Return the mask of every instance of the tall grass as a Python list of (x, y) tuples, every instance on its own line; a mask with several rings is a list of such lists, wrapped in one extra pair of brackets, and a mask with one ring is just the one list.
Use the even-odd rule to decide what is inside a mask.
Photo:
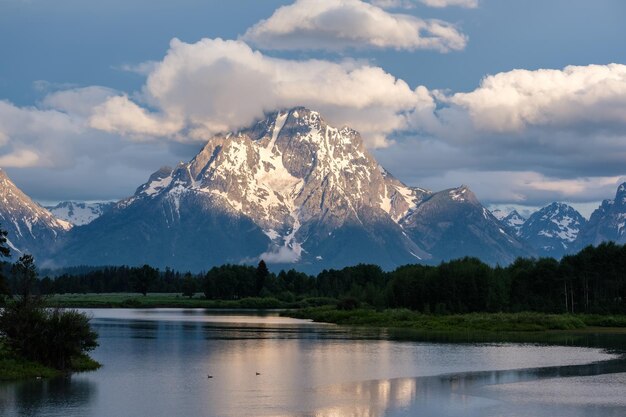
[(318, 322), (325, 322), (346, 325), (374, 327), (405, 328), (438, 331), (450, 331), (471, 330), (497, 332), (503, 331), (526, 332), (553, 330), (566, 330), (581, 329), (587, 326), (584, 320), (574, 315), (559, 315), (529, 312), (515, 313), (480, 313), (445, 315), (430, 315), (403, 309), (391, 309), (380, 311), (369, 309), (358, 309), (347, 311), (341, 310), (331, 307), (320, 307), (304, 309), (283, 313), (291, 317), (311, 319)]

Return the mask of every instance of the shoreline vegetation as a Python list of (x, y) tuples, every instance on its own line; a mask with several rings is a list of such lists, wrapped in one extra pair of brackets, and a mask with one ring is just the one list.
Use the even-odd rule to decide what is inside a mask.
[(47, 366), (35, 361), (28, 360), (13, 352), (4, 344), (0, 340), (0, 381), (12, 381), (28, 379), (60, 377), (69, 373), (94, 371), (100, 368), (101, 364), (85, 354), (72, 358), (70, 369), (63, 371)]
[[(32, 292), (39, 277), (33, 258), (30, 254), (24, 254), (11, 266), (10, 273), (16, 290), (12, 291), (6, 284), (4, 276), (0, 272), (0, 381), (40, 378), (50, 378), (76, 372), (97, 370), (101, 365), (87, 354), (98, 346), (98, 334), (91, 329), (88, 316), (74, 309), (49, 308), (42, 297)], [(6, 232), (0, 230), (0, 256), (8, 257), (10, 252), (7, 246)]]
[(400, 329), (407, 329), (437, 332), (459, 332), (476, 331), (488, 333), (497, 333), (501, 332), (514, 333), (557, 331), (573, 331), (602, 328), (615, 329), (620, 333), (626, 333), (626, 316), (620, 315), (562, 314), (552, 314), (532, 312), (506, 313), (476, 313), (436, 315), (417, 312), (405, 309), (390, 309), (378, 311), (374, 309), (360, 308), (349, 310), (339, 309), (335, 306), (325, 306), (286, 311), (281, 314), (293, 318), (307, 319), (318, 322), (349, 326)]
[(351, 326), (426, 330), (427, 331), (465, 331), (472, 330), (488, 332), (536, 332), (556, 330), (581, 330), (589, 328), (623, 328), (626, 332), (626, 315), (602, 314), (587, 314), (524, 312), (499, 312), (495, 313), (479, 312), (459, 314), (432, 314), (401, 308), (378, 309), (368, 306), (358, 307), (354, 305), (346, 307), (346, 300), (338, 300), (333, 298), (315, 297), (291, 301), (283, 301), (273, 297), (252, 297), (235, 300), (225, 300), (205, 299), (200, 292), (192, 297), (184, 297), (174, 293), (149, 293), (145, 296), (137, 293), (108, 293), (104, 294), (59, 294), (46, 297), (46, 303), (49, 307), (72, 308), (199, 308), (210, 310), (281, 310), (281, 316), (311, 320), (317, 322)]
[(191, 297), (185, 296), (175, 293), (149, 293), (145, 296), (139, 293), (106, 293), (102, 294), (89, 293), (85, 294), (56, 294), (45, 297), (46, 306), (56, 308), (191, 308), (224, 309), (270, 310), (275, 309), (296, 309), (337, 304), (337, 299), (324, 297), (311, 297), (287, 301), (278, 299), (274, 297), (247, 297), (233, 300), (215, 299), (207, 299), (203, 294), (198, 293)]

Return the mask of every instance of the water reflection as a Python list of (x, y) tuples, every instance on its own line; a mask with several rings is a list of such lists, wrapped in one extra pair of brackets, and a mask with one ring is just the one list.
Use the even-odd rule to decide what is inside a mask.
[[(528, 369), (462, 373), (428, 377), (381, 380), (339, 385), (324, 389), (327, 396), (347, 399), (350, 404), (343, 406), (334, 406), (317, 410), (311, 414), (318, 417), (334, 416), (338, 417), (355, 416), (378, 417), (392, 415), (414, 415), (425, 416), (460, 415), (480, 416), (491, 415), (504, 415), (502, 408), (506, 408), (510, 413), (519, 408), (534, 406), (532, 415), (541, 416), (554, 416), (554, 408), (562, 408), (573, 414), (589, 415), (589, 408), (600, 405), (600, 414), (596, 411), (593, 415), (623, 415), (614, 413), (626, 411), (626, 399), (623, 394), (626, 380), (626, 361), (622, 358), (590, 364), (548, 367)], [(523, 402), (515, 393), (515, 384), (533, 381), (525, 387), (531, 387), (539, 382), (539, 386), (552, 385), (557, 381), (562, 385), (558, 390), (552, 390), (552, 398), (542, 397), (543, 410), (527, 396)], [(594, 391), (582, 397), (580, 392), (568, 393), (574, 382), (580, 384), (585, 382), (584, 377), (601, 376), (602, 389), (610, 391), (610, 397), (604, 397), (601, 403), (589, 399), (598, 393)], [(501, 394), (508, 393), (508, 399), (517, 401), (503, 403)], [(570, 378), (578, 377), (570, 381), (553, 378)], [(616, 374), (612, 379), (608, 376)], [(616, 385), (612, 390), (611, 384)]]
[(63, 377), (46, 380), (35, 380), (0, 384), (0, 410), (12, 410), (19, 416), (36, 416), (45, 415), (48, 410), (53, 409), (74, 410), (86, 407), (92, 402), (97, 394), (97, 387), (95, 383), (79, 378)]
[[(235, 417), (240, 416), (369, 416), (525, 416), (525, 409), (533, 409), (535, 416), (558, 416), (554, 409), (567, 405), (571, 416), (584, 415), (589, 406), (581, 403), (556, 401), (600, 378), (606, 386), (619, 387), (615, 378), (625, 374), (624, 361), (600, 349), (506, 343), (434, 343), (419, 341), (378, 340), (379, 332), (365, 329), (350, 329), (282, 318), (273, 313), (253, 316), (206, 313), (201, 310), (94, 310), (93, 324), (99, 333), (101, 345), (93, 355), (106, 366), (97, 372), (75, 376), (55, 391), (52, 380), (42, 389), (41, 381), (0, 386), (0, 416), (42, 415), (71, 415), (97, 417), (130, 415), (135, 416)], [(552, 400), (522, 401), (528, 381), (554, 386)], [(624, 404), (606, 401), (597, 405), (603, 414), (588, 415), (612, 416), (616, 409), (626, 415)], [(391, 333), (390, 338), (401, 338)]]

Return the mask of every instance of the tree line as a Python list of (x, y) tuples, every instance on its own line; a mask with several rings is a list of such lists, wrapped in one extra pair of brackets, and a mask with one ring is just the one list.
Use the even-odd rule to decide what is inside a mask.
[[(343, 300), (348, 306), (363, 303), (379, 308), (407, 308), (421, 312), (442, 314), (449, 313), (513, 311), (534, 311), (558, 313), (626, 313), (626, 246), (605, 242), (597, 247), (588, 247), (575, 255), (567, 256), (559, 261), (551, 258), (520, 258), (507, 267), (492, 267), (475, 258), (467, 258), (444, 262), (436, 266), (420, 265), (406, 265), (387, 272), (375, 265), (364, 264), (338, 269), (325, 270), (314, 276), (293, 270), (271, 273), (262, 260), (257, 266), (243, 265), (224, 265), (211, 268), (208, 272), (196, 274), (178, 272), (168, 269), (161, 271), (146, 265), (139, 267), (79, 267), (68, 270), (56, 277), (45, 277), (33, 284), (34, 291), (40, 294), (131, 292), (157, 292), (180, 293), (189, 297), (199, 294), (209, 299), (235, 300), (250, 297), (272, 297), (289, 302), (304, 298), (321, 297)], [(19, 291), (17, 279), (8, 279), (8, 291)]]

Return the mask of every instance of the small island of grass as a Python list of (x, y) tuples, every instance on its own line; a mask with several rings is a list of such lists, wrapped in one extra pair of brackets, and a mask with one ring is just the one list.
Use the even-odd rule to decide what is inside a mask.
[(556, 330), (580, 330), (592, 327), (617, 327), (626, 328), (626, 316), (607, 315), (565, 314), (552, 314), (533, 312), (505, 313), (483, 313), (449, 314), (439, 315), (422, 313), (405, 309), (393, 309), (377, 310), (370, 308), (353, 308), (347, 309), (336, 306), (325, 306), (286, 311), (282, 314), (294, 318), (309, 319), (315, 321), (350, 326), (411, 329), (423, 331), (444, 332), (474, 331), (483, 332), (540, 332)]

